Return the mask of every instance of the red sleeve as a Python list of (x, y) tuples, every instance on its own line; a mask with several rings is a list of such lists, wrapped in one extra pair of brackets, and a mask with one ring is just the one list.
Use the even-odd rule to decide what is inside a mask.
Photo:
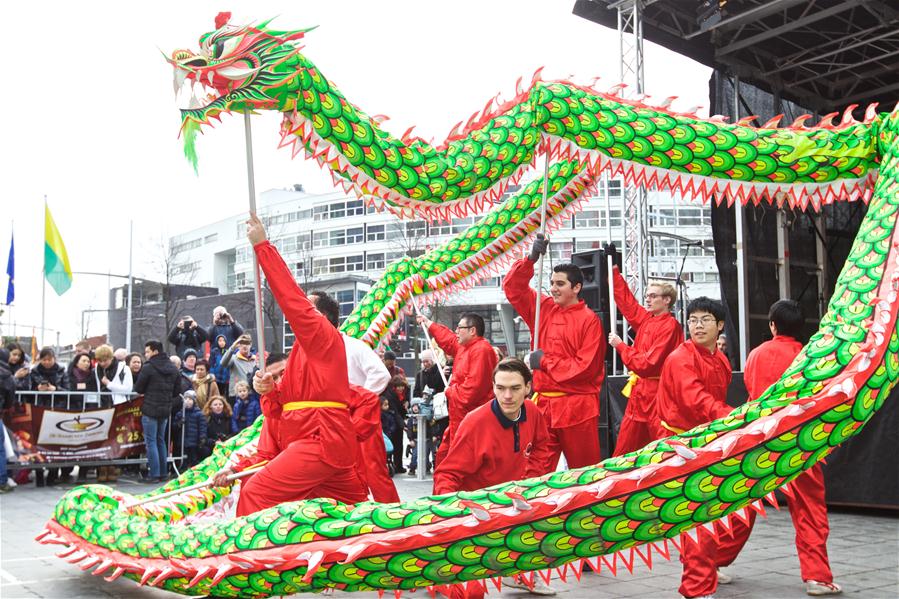
[(315, 307), (298, 285), (289, 269), (275, 247), (270, 242), (266, 241), (254, 246), (259, 264), (268, 282), (274, 297), (290, 325), (299, 344), (305, 348), (315, 347), (315, 351), (307, 351), (307, 359), (312, 362), (332, 363), (334, 355), (342, 355), (346, 352), (339, 332)]
[(435, 340), (440, 348), (447, 354), (454, 357), (458, 352), (460, 348), (457, 337), (454, 332), (444, 325), (434, 322), (429, 326), (429, 332)]
[[(684, 421), (699, 423), (705, 423), (725, 416), (733, 410), (726, 403), (720, 402), (706, 390), (706, 386), (694, 369), (684, 364), (680, 359), (669, 365), (669, 360), (662, 369), (669, 375), (664, 377), (662, 383), (669, 386), (668, 395), (676, 399), (678, 412), (681, 412)], [(666, 416), (660, 415), (663, 420)]]
[(461, 423), (447, 455), (441, 461), (434, 473), (434, 494), (442, 494), (460, 491), (465, 478), (478, 472), (482, 466), (484, 453), (477, 449), (477, 436), (472, 430), (470, 418), (465, 418)]
[(620, 344), (614, 349), (620, 354), (622, 361), (629, 370), (640, 376), (658, 376), (664, 361), (678, 345), (683, 342), (682, 331), (678, 322), (672, 318), (668, 320), (663, 329), (658, 331), (653, 331), (653, 335), (649, 339), (649, 347), (640, 351), (636, 347)]
[(446, 390), (447, 399), (455, 402), (466, 411), (472, 410), (483, 404), (486, 398), (491, 397), (493, 385), (492, 380), (492, 374), (497, 362), (496, 354), (488, 342), (480, 340), (471, 341), (477, 345), (468, 350), (472, 352), (468, 360), (468, 370), (460, 383), (450, 385)]
[(528, 410), (528, 419), (535, 418), (534, 437), (532, 453), (528, 461), (527, 469), (525, 474), (526, 478), (542, 476), (548, 472), (545, 465), (552, 463), (552, 453), (549, 447), (550, 442), (546, 419), (542, 415), (538, 409), (535, 409), (536, 405), (526, 401), (525, 405)]
[(530, 287), (530, 281), (534, 274), (534, 264), (529, 258), (522, 258), (514, 263), (503, 280), (503, 290), (507, 299), (530, 329), (533, 330), (535, 315), (536, 291)]
[(240, 472), (257, 464), (271, 460), (281, 452), (271, 427), (276, 426), (275, 421), (269, 418), (264, 418), (257, 445), (257, 449), (255, 454), (243, 458), (236, 463), (232, 468), (235, 472)]
[(631, 326), (635, 329), (639, 329), (640, 325), (652, 315), (637, 301), (620, 272), (617, 266), (613, 266), (613, 289), (616, 306)]
[(378, 395), (362, 387), (350, 384), (349, 408), (350, 416), (357, 441), (361, 442), (369, 438), (381, 429), (380, 402)]
[(555, 354), (545, 354), (541, 361), (540, 368), (557, 383), (563, 383), (576, 380), (585, 375), (593, 376), (594, 364), (603, 362), (605, 356), (606, 342), (603, 333), (601, 322), (592, 312), (588, 312), (589, 316), (583, 320), (583, 331), (567, 331), (565, 335), (575, 335), (580, 334), (581, 338), (574, 356)]
[(756, 348), (748, 355), (744, 369), (744, 382), (751, 402), (759, 398), (761, 394), (765, 389), (759, 389), (758, 370), (758, 356), (760, 348)]

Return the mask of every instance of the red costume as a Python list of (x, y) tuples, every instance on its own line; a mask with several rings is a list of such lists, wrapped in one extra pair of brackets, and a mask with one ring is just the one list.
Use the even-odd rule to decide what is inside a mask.
[(439, 323), (432, 323), (429, 328), (429, 332), (443, 351), (454, 358), (452, 377), (445, 393), (447, 399), (449, 415), (449, 424), (435, 457), (436, 464), (446, 457), (460, 424), (467, 414), (490, 401), (493, 396), (492, 382), (493, 372), (498, 360), (496, 354), (488, 341), (482, 337), (475, 337), (465, 344), (460, 344), (454, 332)]
[[(826, 508), (824, 479), (822, 465), (818, 463), (795, 479), (791, 484), (795, 496), (788, 499), (790, 513), (796, 533), (795, 541), (800, 564), (800, 570), (803, 581), (813, 580), (824, 583), (832, 583), (833, 577), (829, 564), (826, 544), (829, 532), (829, 525)], [(750, 401), (756, 400), (779, 379), (802, 349), (802, 344), (791, 337), (779, 335), (755, 348), (747, 357), (744, 378)], [(735, 530), (732, 537), (724, 536), (718, 546), (718, 566), (722, 567), (731, 564), (742, 549), (749, 537), (755, 517), (755, 512), (750, 512), (750, 524)]]
[(538, 476), (547, 473), (543, 466), (548, 454), (548, 432), (542, 414), (533, 404), (523, 403), (519, 421), (512, 421), (503, 414), (497, 401), (479, 407), (466, 416), (458, 429), (449, 453), (436, 469), (434, 476), (434, 493), (439, 494), (477, 490), (499, 483)]
[[(596, 464), (600, 459), (598, 429), (599, 407), (599, 393), (603, 382), (606, 341), (601, 322), (582, 300), (572, 306), (560, 307), (549, 295), (541, 298), (541, 313), (539, 337), (541, 348), (544, 352), (539, 369), (534, 372), (535, 401), (548, 423), (550, 437), (549, 452), (545, 468), (548, 472), (556, 467), (560, 453), (564, 453), (569, 467), (576, 468)], [(536, 293), (529, 285), (534, 273), (534, 263), (525, 257), (514, 264), (503, 281), (503, 288), (507, 298), (533, 333)]]
[(360, 479), (369, 490), (374, 501), (381, 503), (392, 503), (401, 501), (387, 469), (387, 455), (381, 431), (381, 401), (377, 394), (359, 386), (351, 385), (352, 395), (349, 409), (358, 444), (356, 470)]
[(619, 431), (614, 455), (618, 456), (641, 448), (657, 438), (658, 423), (655, 419), (656, 414), (655, 400), (664, 361), (684, 340), (683, 330), (674, 317), (668, 312), (655, 316), (639, 303), (631, 292), (617, 267), (613, 267), (613, 282), (615, 302), (624, 317), (636, 332), (633, 347), (622, 343), (615, 348), (628, 370), (639, 379), (631, 386), (626, 409)]
[[(726, 403), (727, 389), (732, 377), (730, 365), (723, 353), (717, 350), (713, 353), (691, 341), (686, 341), (673, 351), (664, 364), (656, 399), (660, 437), (666, 437), (722, 417), (733, 410)], [(717, 546), (714, 540), (700, 534), (698, 544), (684, 539), (680, 559), (683, 565), (682, 581), (679, 591), (684, 597), (699, 597), (713, 594), (717, 588)]]
[[(549, 439), (547, 428), (540, 410), (527, 401), (522, 405), (521, 415), (517, 421), (512, 421), (503, 414), (497, 401), (493, 400), (488, 404), (480, 406), (466, 416), (459, 427), (448, 455), (437, 467), (434, 474), (434, 494), (440, 494), (475, 490), (501, 483), (542, 475), (547, 471), (543, 465), (548, 461)], [(453, 586), (449, 596), (453, 599), (481, 599), (485, 595), (479, 580)]]
[(335, 327), (320, 313), (297, 285), (290, 271), (273, 245), (266, 241), (253, 247), (277, 302), (296, 335), (297, 343), (292, 350), (282, 378), (262, 400), (265, 422), (256, 455), (237, 464), (234, 470), (239, 471), (267, 459), (271, 460), (247, 481), (243, 482), (236, 514), (242, 516), (285, 502), (317, 497), (330, 497), (346, 503), (354, 503), (367, 500), (367, 494), (354, 469), (356, 458), (356, 438), (348, 408), (351, 399), (343, 340)]

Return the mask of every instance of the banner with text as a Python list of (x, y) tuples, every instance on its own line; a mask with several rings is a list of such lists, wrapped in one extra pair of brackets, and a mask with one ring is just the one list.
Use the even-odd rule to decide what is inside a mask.
[(60, 411), (25, 403), (17, 405), (3, 413), (3, 421), (11, 433), (16, 452), (21, 462), (51, 462), (118, 459), (139, 456), (144, 450), (141, 421), (142, 396), (108, 409), (89, 410), (80, 412)]

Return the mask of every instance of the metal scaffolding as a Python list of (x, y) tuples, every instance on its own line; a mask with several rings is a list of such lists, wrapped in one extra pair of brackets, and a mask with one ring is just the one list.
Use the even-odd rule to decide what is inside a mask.
[[(627, 186), (624, 190), (624, 245), (622, 252), (623, 273), (631, 289), (639, 294), (644, 290), (648, 277), (648, 234), (649, 226), (646, 188), (642, 186)], [(620, 60), (620, 81), (628, 86), (623, 93), (631, 91), (634, 96), (639, 97), (644, 93), (644, 66), (642, 13), (643, 7), (652, 1), (642, 0), (622, 0), (609, 6), (617, 11)]]

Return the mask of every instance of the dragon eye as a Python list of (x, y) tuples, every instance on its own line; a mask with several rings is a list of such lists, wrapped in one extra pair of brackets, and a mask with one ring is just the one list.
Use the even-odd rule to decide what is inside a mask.
[(219, 59), (221, 58), (225, 48), (225, 40), (220, 40), (215, 43), (213, 50), (212, 59)]

